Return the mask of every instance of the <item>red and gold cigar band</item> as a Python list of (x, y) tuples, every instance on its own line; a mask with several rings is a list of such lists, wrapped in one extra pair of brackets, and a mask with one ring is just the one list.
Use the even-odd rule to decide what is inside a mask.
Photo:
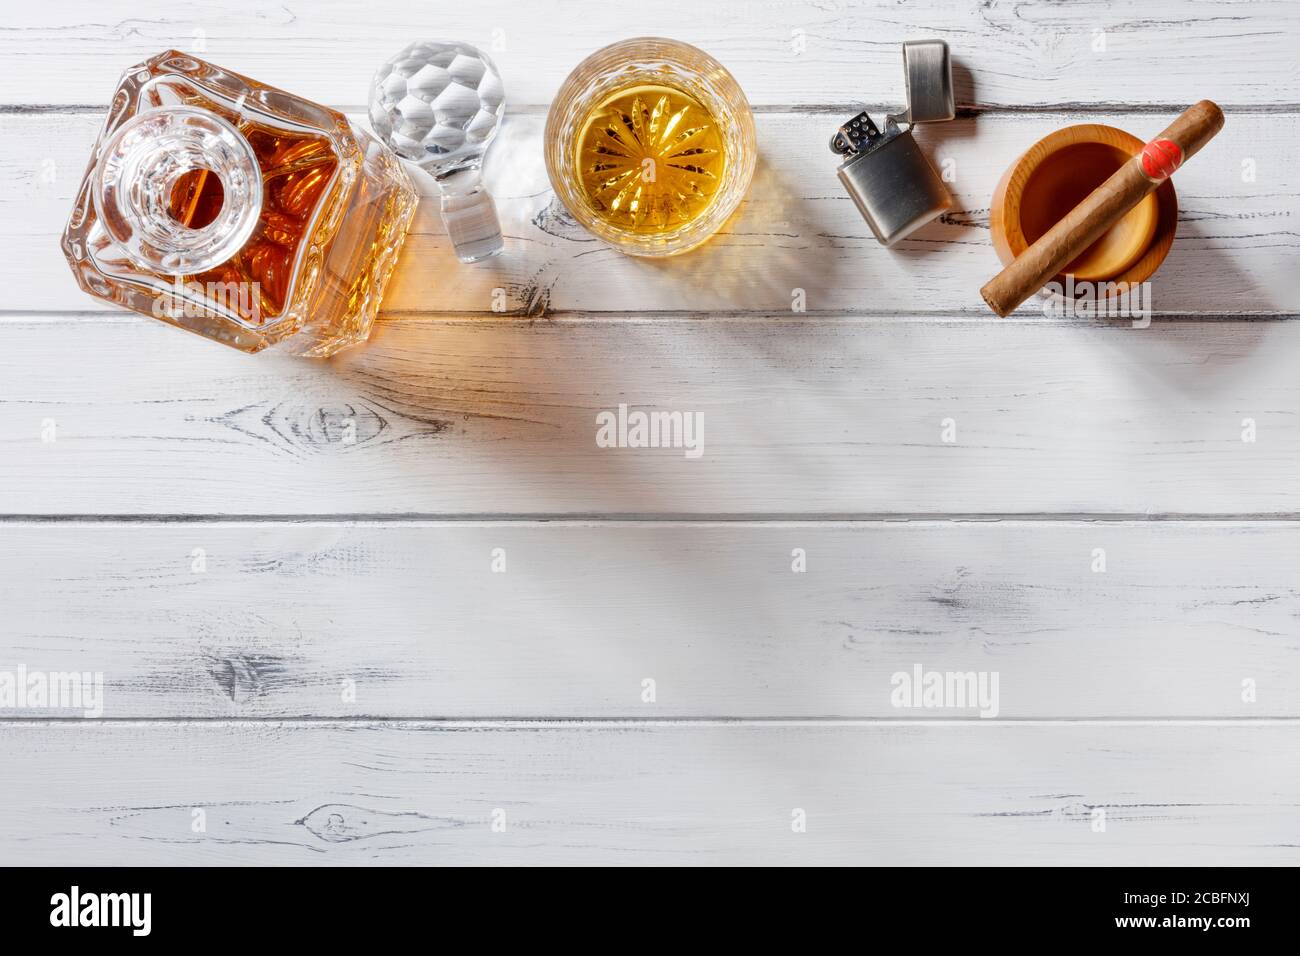
[(1177, 144), (1168, 139), (1158, 138), (1146, 144), (1141, 151), (1141, 164), (1144, 174), (1152, 181), (1158, 183), (1162, 182), (1171, 176), (1183, 162), (1183, 151)]

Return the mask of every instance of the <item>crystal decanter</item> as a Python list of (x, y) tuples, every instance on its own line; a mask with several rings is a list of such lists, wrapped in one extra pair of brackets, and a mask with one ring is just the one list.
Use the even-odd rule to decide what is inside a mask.
[(118, 85), (61, 243), (80, 285), (88, 293), (250, 353), (273, 347), (296, 354), (323, 357), (366, 339), (418, 202), (417, 193), (392, 151), (338, 112), (176, 51), (167, 51), (127, 71)]

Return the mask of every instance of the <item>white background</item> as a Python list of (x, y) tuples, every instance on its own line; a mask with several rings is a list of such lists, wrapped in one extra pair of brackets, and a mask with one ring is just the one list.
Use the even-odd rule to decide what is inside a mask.
[[(1295, 863), (1300, 856), (1300, 244), (1297, 235), (1300, 4), (1292, 2), (660, 3), (93, 3), (17, 5), (0, 38), (0, 669), (103, 671), (107, 694), (102, 722), (39, 710), (0, 712), (0, 863)], [(123, 68), (172, 46), (362, 118), (369, 74), (409, 40), (442, 35), (490, 49), (504, 75), (510, 112), (488, 170), (508, 241), (498, 260), (464, 267), (452, 257), (433, 200), (422, 205), (371, 342), (328, 363), (241, 354), (110, 307), (78, 291), (57, 245), (108, 100)], [(747, 202), (722, 235), (679, 260), (636, 262), (598, 244), (553, 208), (539, 143), (549, 97), (582, 56), (611, 41), (648, 32), (697, 43), (730, 67), (754, 104), (762, 160)], [(1032, 303), (1007, 321), (988, 314), (976, 291), (999, 267), (988, 237), (989, 198), (1000, 172), (1041, 135), (1074, 122), (1112, 123), (1146, 140), (1202, 96), (1225, 107), (1225, 131), (1176, 175), (1180, 234), (1156, 281), (1153, 326), (1046, 318)], [(954, 164), (956, 209), (893, 251), (879, 247), (838, 182), (827, 139), (847, 116), (902, 106), (901, 41), (929, 37), (951, 44), (961, 119), (918, 132), (929, 155)], [(889, 675), (915, 666), (999, 672), (1000, 718), (891, 707)], [(597, 448), (595, 415), (619, 404), (704, 414), (705, 455)]]

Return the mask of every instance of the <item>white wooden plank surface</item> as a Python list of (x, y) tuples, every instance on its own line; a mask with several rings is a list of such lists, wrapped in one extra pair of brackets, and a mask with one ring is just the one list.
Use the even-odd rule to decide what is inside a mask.
[[(977, 718), (974, 710), (902, 710), (891, 705), (892, 674), (925, 670), (999, 673), (999, 718), (1084, 717), (1300, 717), (1300, 650), (1294, 637), (1300, 613), (1300, 523), (915, 522), (911, 523), (315, 523), (305, 524), (6, 524), (0, 542), (0, 605), (5, 608), (0, 670), (102, 672), (105, 718), (176, 717), (772, 717)], [(807, 571), (792, 573), (794, 548), (804, 549)], [(641, 700), (646, 677), (657, 684), (654, 703)], [(1106, 572), (1093, 572), (1097, 547), (1105, 550)], [(1242, 681), (1254, 681), (1255, 701), (1243, 702)], [(51, 717), (48, 710), (27, 709), (7, 716)], [(491, 570), (495, 549), (501, 549), (505, 572)]]
[[(370, 4), (78, 1), (8, 10), (0, 42), (0, 670), (103, 670), (106, 719), (0, 709), (0, 863), (974, 863), (1297, 864), (1299, 786), (1300, 552), (1300, 279), (1295, 221), (1300, 209), (1300, 5), (1291, 2), (897, 3), (656, 4), (651, 30), (600, 3)], [(507, 230), (506, 255), (474, 269), (454, 265), (432, 204), (422, 209), (372, 343), (329, 364), (240, 355), (103, 306), (76, 290), (56, 246), (109, 93), (123, 67), (171, 45), (355, 113), (374, 65), (423, 30), (490, 47), (504, 71), (513, 113), (487, 171)], [(602, 249), (553, 208), (538, 148), (547, 99), (574, 64), (594, 48), (636, 32), (662, 32), (702, 45), (734, 71), (758, 110), (761, 169), (741, 214), (707, 247), (670, 263), (640, 263)], [(997, 266), (987, 238), (988, 200), (1000, 171), (1031, 142), (1068, 122), (1110, 122), (1145, 139), (1200, 96), (1228, 107), (1225, 132), (1179, 174), (1180, 236), (1155, 285), (1155, 325), (989, 317), (975, 291)], [(957, 210), (892, 253), (877, 247), (836, 180), (825, 140), (846, 112), (902, 105), (901, 41), (923, 35), (951, 42), (961, 120), (918, 132), (933, 157), (954, 163)], [(889, 675), (912, 667), (998, 672), (1000, 719), (891, 708)], [(620, 404), (704, 414), (705, 455), (596, 448), (595, 414)], [(790, 573), (793, 547), (806, 548), (808, 572)], [(808, 811), (808, 833), (791, 833), (792, 809)], [(791, 314), (793, 290), (804, 289), (810, 314)], [(495, 547), (506, 549), (507, 573), (490, 572)]]
[[(0, 794), (0, 859), (12, 864), (545, 864), (820, 863), (884, 865), (1021, 864), (1296, 864), (1300, 731), (1293, 723), (884, 725), (782, 724), (426, 725), (190, 723), (7, 723), (0, 724), (0, 756), (9, 772)], [(807, 813), (807, 832), (791, 832), (795, 808)], [(493, 811), (504, 810), (505, 832), (492, 832)], [(194, 833), (195, 808), (205, 811), (206, 832)], [(1093, 832), (1094, 810), (1105, 810), (1105, 832)]]
[[(988, 208), (997, 180), (1021, 152), (1050, 131), (1080, 121), (1116, 125), (1145, 140), (1162, 130), (1174, 113), (984, 115), (917, 130), (928, 152), (952, 172), (956, 209), (890, 251), (879, 246), (835, 175), (836, 159), (824, 144), (845, 113), (763, 113), (756, 117), (762, 161), (748, 199), (724, 232), (702, 248), (668, 263), (647, 263), (608, 249), (582, 230), (554, 201), (541, 157), (542, 115), (512, 117), (491, 152), (487, 180), (494, 191), (507, 240), (504, 255), (469, 268), (457, 262), (445, 237), (435, 197), (423, 202), (384, 304), (387, 314), (506, 311), (534, 315), (578, 310), (617, 313), (790, 311), (798, 288), (807, 311), (899, 313), (961, 311), (993, 319), (977, 290), (1001, 267), (988, 239)], [(1295, 113), (1230, 113), (1223, 133), (1178, 174), (1180, 217), (1178, 241), (1153, 281), (1152, 300), (1158, 312), (1300, 312), (1300, 243), (1295, 224), (1300, 211), (1300, 117)], [(8, 290), (4, 310), (111, 311), (113, 307), (79, 291), (58, 244), (102, 117), (96, 114), (0, 115), (0, 137), (12, 145), (0, 157), (0, 281)], [(426, 177), (417, 176), (426, 194), (437, 189)], [(1042, 310), (1035, 300), (1022, 311)]]
[[(1251, 320), (1156, 323), (1147, 329), (1040, 321), (730, 319), (625, 322), (403, 321), (382, 325), (366, 346), (328, 364), (236, 353), (148, 319), (95, 317), (74, 322), (8, 319), (0, 362), (0, 512), (11, 514), (690, 514), (809, 515), (1025, 513), (1300, 514), (1300, 382), (1295, 374), (1300, 322)], [(688, 459), (680, 448), (601, 448), (596, 445), (597, 414), (620, 404), (703, 415), (703, 455)], [(1255, 423), (1256, 442), (1242, 441), (1245, 420)], [(953, 420), (955, 442), (943, 441), (944, 420)], [(48, 419), (58, 440), (41, 440)]]
[(971, 3), (931, 0), (902, 4), (787, 0), (765, 3), (658, 0), (649, 11), (621, 9), (602, 0), (478, 0), (473, 4), (413, 3), (408, 0), (318, 0), (271, 5), (243, 0), (216, 3), (199, 0), (66, 0), (58, 4), (12, 4), (0, 42), (0, 102), (20, 104), (98, 104), (106, 101), (122, 69), (170, 46), (192, 50), (224, 66), (324, 102), (363, 105), (370, 76), (378, 64), (413, 39), (433, 34), (471, 41), (494, 53), (513, 104), (545, 105), (571, 68), (596, 48), (635, 35), (667, 35), (702, 46), (732, 71), (754, 104), (856, 103), (862, 100), (899, 105), (903, 96), (900, 42), (930, 36), (947, 39), (959, 64), (956, 74), (958, 103), (1019, 108), (1068, 103), (1170, 104), (1210, 97), (1228, 104), (1297, 103), (1294, 41), (1300, 26), (1300, 9), (1286, 0), (1253, 3), (1117, 0), (1102, 4), (1053, 2)]

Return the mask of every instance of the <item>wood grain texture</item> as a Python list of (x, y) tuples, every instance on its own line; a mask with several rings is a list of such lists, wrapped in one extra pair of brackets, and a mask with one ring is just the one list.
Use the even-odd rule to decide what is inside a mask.
[[(103, 672), (105, 717), (521, 717), (598, 718), (731, 717), (978, 718), (976, 709), (914, 709), (893, 707), (891, 676), (920, 664), (928, 671), (998, 672), (998, 718), (1300, 717), (1299, 589), (1300, 523), (881, 522), (851, 523), (438, 523), (282, 524), (5, 524), (0, 549), (0, 606), (7, 608), (0, 670)], [(50, 710), (3, 710), (4, 716), (50, 717)], [(803, 549), (807, 571), (793, 573), (795, 548)], [(641, 699), (646, 678), (655, 680), (655, 701)], [(1244, 680), (1254, 681), (1255, 700), (1242, 702)], [(1105, 551), (1105, 573), (1093, 571), (1098, 547)]]
[[(554, 200), (541, 156), (543, 116), (512, 117), (491, 151), (486, 178), (495, 195), (506, 239), (503, 256), (468, 267), (457, 261), (447, 241), (430, 179), (416, 174), (425, 196), (383, 305), (388, 314), (495, 312), (536, 315), (578, 311), (622, 314), (774, 311), (790, 314), (798, 291), (806, 311), (890, 314), (961, 310), (988, 317), (978, 289), (1001, 268), (989, 235), (989, 204), (999, 177), (1025, 149), (1055, 129), (1084, 121), (1118, 126), (1145, 140), (1160, 130), (1174, 114), (1111, 114), (983, 115), (917, 130), (926, 152), (951, 175), (956, 208), (892, 250), (881, 248), (835, 175), (836, 158), (824, 145), (843, 113), (763, 113), (756, 117), (762, 159), (748, 198), (724, 231), (699, 250), (665, 263), (637, 260), (610, 249), (582, 230)], [(1176, 176), (1180, 213), (1177, 240), (1152, 284), (1152, 304), (1158, 312), (1229, 312), (1300, 313), (1300, 243), (1295, 226), (1300, 204), (1300, 115), (1231, 113), (1223, 133)], [(0, 280), (7, 290), (5, 311), (112, 311), (113, 307), (78, 290), (58, 243), (102, 118), (97, 114), (0, 115), (0, 197)], [(1031, 301), (1022, 312), (1041, 315), (1041, 305)], [(1247, 161), (1254, 178), (1243, 181)]]
[[(382, 324), (368, 345), (325, 364), (267, 355), (250, 358), (145, 318), (7, 321), (0, 368), (0, 501), (6, 514), (810, 515), (1048, 513), (1300, 514), (1300, 390), (1293, 357), (1300, 345), (1300, 322), (1222, 321), (1155, 323), (1148, 329), (1039, 321), (728, 319), (626, 322), (410, 321)], [(703, 415), (702, 456), (690, 459), (681, 448), (598, 448), (597, 415), (620, 405)], [(57, 441), (41, 440), (52, 421)], [(1242, 441), (1253, 421), (1256, 441)]]
[[(495, 55), (512, 104), (546, 105), (568, 71), (593, 50), (629, 36), (664, 33), (705, 48), (734, 73), (753, 104), (903, 103), (901, 42), (933, 35), (952, 46), (958, 105), (1005, 105), (1017, 108), (1068, 103), (1170, 104), (1210, 95), (1225, 104), (1299, 103), (1294, 52), (1300, 12), (1286, 0), (1253, 3), (1116, 0), (1104, 4), (1051, 2), (957, 3), (933, 0), (895, 4), (801, 0), (761, 3), (660, 0), (648, 22), (598, 0), (484, 1), (467, 4), (412, 5), (408, 0), (373, 0), (361, 7), (350, 0), (290, 0), (286, 3), (110, 0), (66, 0), (60, 4), (15, 6), (0, 37), (0, 91), (6, 103), (100, 104), (106, 101), (123, 69), (170, 46), (197, 52), (224, 66), (323, 102), (363, 105), (370, 76), (381, 61), (421, 34), (432, 32), (477, 44)], [(1206, 87), (1188, 92), (1190, 77)]]
[[(743, 210), (706, 248), (669, 263), (636, 262), (602, 247), (553, 205), (539, 146), (547, 100), (583, 55), (636, 31), (595, 1), (416, 6), (407, 3), (76, 0), (7, 10), (0, 53), (0, 669), (103, 671), (106, 720), (86, 721), (60, 711), (0, 709), (0, 862), (48, 864), (867, 863), (1296, 864), (1300, 777), (1300, 560), (1299, 250), (1300, 6), (1290, 2), (947, 3), (658, 3), (660, 30), (701, 45), (732, 69), (757, 109), (760, 169)], [(434, 203), (424, 202), (371, 344), (325, 364), (239, 354), (108, 307), (78, 291), (56, 246), (110, 93), (123, 67), (172, 46), (357, 114), (374, 66), (436, 20), (438, 32), (490, 48), (504, 71), (511, 114), (486, 170), (506, 229), (506, 255), (473, 268), (454, 264)], [(987, 235), (989, 196), (1007, 164), (1048, 131), (1075, 122), (1110, 123), (1145, 139), (1202, 95), (1226, 106), (1225, 132), (1178, 175), (1180, 234), (1154, 285), (1155, 325), (988, 316), (976, 290), (999, 268)], [(892, 252), (879, 248), (835, 177), (828, 132), (865, 103), (878, 114), (904, 103), (900, 42), (929, 35), (951, 43), (960, 120), (917, 132), (927, 153), (954, 175), (957, 209)], [(891, 707), (889, 677), (912, 666), (999, 674), (999, 718)], [(597, 448), (595, 414), (619, 406), (703, 414), (705, 453)], [(808, 572), (791, 573), (792, 548), (806, 550)], [(807, 811), (807, 833), (791, 832), (793, 809)]]
[[(0, 757), (10, 772), (0, 793), (0, 859), (17, 864), (626, 864), (716, 863), (958, 864), (1295, 864), (1300, 731), (1293, 723), (1150, 725), (1117, 724), (845, 725), (734, 724), (492, 725), (16, 723), (0, 723)], [(807, 833), (792, 833), (792, 810), (807, 814)], [(205, 811), (206, 832), (193, 832), (194, 809)], [(505, 832), (491, 830), (494, 810), (504, 810)], [(1105, 833), (1092, 829), (1095, 810), (1105, 811)]]

